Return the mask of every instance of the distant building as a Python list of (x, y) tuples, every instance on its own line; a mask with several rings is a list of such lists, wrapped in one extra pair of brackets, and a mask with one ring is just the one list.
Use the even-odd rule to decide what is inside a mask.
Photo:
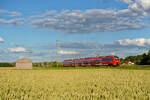
[(19, 69), (32, 69), (32, 61), (28, 59), (24, 58), (16, 61), (16, 68)]
[(130, 65), (134, 65), (135, 63), (130, 61), (126, 61), (128, 62), (125, 62), (125, 64)]

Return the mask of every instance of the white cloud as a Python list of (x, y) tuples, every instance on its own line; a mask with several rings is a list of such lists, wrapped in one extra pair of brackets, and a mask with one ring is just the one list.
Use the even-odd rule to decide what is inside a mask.
[(24, 19), (20, 18), (15, 18), (17, 19), (12, 19), (8, 20), (0, 19), (0, 24), (4, 24), (16, 26), (23, 25), (24, 23)]
[(133, 2), (132, 0), (119, 0), (125, 3), (129, 4)]
[(119, 49), (117, 50), (127, 48), (127, 49), (132, 48), (134, 48), (132, 49), (139, 47), (137, 48), (142, 48), (143, 50), (143, 47), (150, 48), (150, 39), (141, 38), (137, 38), (135, 39), (129, 39), (117, 40), (111, 43), (104, 44), (93, 42), (80, 42), (78, 41), (62, 43), (61, 46), (62, 49), (70, 49), (85, 50), (105, 50), (103, 51), (108, 50), (114, 50)]
[(111, 55), (117, 55), (116, 52), (111, 52)]
[(67, 51), (61, 50), (57, 52), (59, 53), (57, 54), (69, 55), (74, 55), (79, 54), (79, 52), (73, 51)]
[(81, 10), (71, 11), (67, 10), (53, 15), (53, 17), (46, 17), (34, 19), (32, 19), (31, 24), (33, 26), (39, 28), (46, 28), (50, 30), (60, 31), (64, 33), (84, 33), (101, 32), (106, 32), (106, 31), (110, 32), (126, 30), (130, 30), (141, 29), (148, 26), (148, 24), (142, 22), (143, 15), (140, 13), (135, 12), (129, 9), (119, 10), (110, 10), (94, 9), (90, 9), (92, 10), (80, 11)]
[(9, 51), (12, 52), (17, 52), (15, 53), (20, 52), (26, 52), (26, 49), (22, 47), (19, 47), (15, 48), (10, 48)]
[(24, 56), (20, 56), (17, 58), (21, 59), (26, 58)]
[(6, 13), (8, 11), (1, 9), (0, 8), (0, 13)]
[(15, 17), (23, 15), (21, 13), (14, 11), (10, 11), (2, 9), (0, 9), (0, 15), (3, 16)]
[[(0, 24), (15, 25), (13, 26), (19, 25), (23, 25), (24, 23), (24, 19), (23, 18), (19, 18), (19, 16), (23, 15), (22, 14), (18, 12), (14, 11), (10, 11), (2, 9), (0, 9), (0, 16), (2, 16), (2, 18), (0, 18)], [(3, 15), (4, 17), (7, 19), (3, 19)]]
[(73, 41), (69, 42), (63, 43), (61, 45), (61, 48), (72, 48), (76, 49), (74, 48), (81, 49), (91, 49), (95, 48), (102, 47), (102, 45), (97, 43), (87, 42)]
[(4, 40), (1, 36), (0, 39), (0, 43), (4, 42)]
[(14, 12), (16, 11), (10, 13), (10, 17), (12, 17), (21, 16), (22, 14), (18, 12)]
[(128, 39), (120, 40), (116, 41), (117, 43), (123, 46), (150, 46), (150, 39), (140, 38), (136, 38), (138, 39)]
[(150, 10), (150, 0), (137, 0), (137, 3), (143, 7), (145, 11), (146, 10)]
[(132, 8), (132, 9), (136, 9), (149, 10), (150, 8), (150, 0), (121, 0), (121, 1), (130, 5), (128, 6)]
[[(150, 11), (150, 0), (128, 0), (132, 2), (128, 3), (129, 4), (128, 9), (135, 13), (139, 14), (137, 15), (142, 15), (144, 18), (144, 16), (148, 16)], [(126, 3), (125, 1), (127, 0), (122, 0)]]
[(31, 17), (31, 18), (30, 22), (33, 27), (38, 28), (46, 28), (52, 31), (59, 31), (65, 33), (90, 33), (97, 32), (95, 33), (104, 32), (112, 32), (116, 31), (133, 30), (144, 29), (142, 28), (149, 27), (150, 25), (150, 23), (143, 20), (148, 18), (146, 17), (149, 16), (150, 16), (150, 0), (120, 0), (129, 5), (127, 9), (118, 10), (102, 9), (89, 9), (84, 11), (78, 10), (74, 10), (72, 11), (68, 10), (64, 10), (60, 12), (54, 11), (48, 11), (45, 13)]
[[(140, 38), (136, 39), (128, 39), (118, 40), (111, 43), (103, 44), (95, 42), (83, 42), (75, 41), (77, 42), (70, 41), (72, 42), (62, 43), (61, 46), (61, 50), (57, 52), (59, 54), (61, 54), (61, 60), (68, 59), (66, 58), (84, 57), (104, 56), (112, 55), (116, 55), (120, 57), (124, 57), (130, 55), (136, 55), (141, 54), (150, 49), (150, 39)], [(7, 57), (11, 58), (12, 61), (20, 56), (24, 56), (33, 60), (34, 61), (48, 61), (53, 60), (51, 61), (58, 60), (57, 58), (56, 52), (56, 48), (50, 52), (46, 50), (39, 50), (39, 48), (38, 47), (38, 51), (39, 52), (35, 51), (30, 55), (27, 56), (27, 55), (20, 53), (13, 55), (9, 52), (15, 52), (15, 53), (19, 52), (23, 52), (28, 53), (28, 52), (25, 48), (21, 47), (17, 47), (19, 48), (11, 48), (6, 51), (4, 50), (6, 49), (0, 50), (0, 51), (4, 56), (5, 54), (5, 59), (3, 60), (7, 61), (8, 60)], [(43, 49), (46, 47), (42, 46)], [(35, 50), (34, 48), (33, 50)], [(54, 59), (51, 59), (52, 58)]]
[[(86, 57), (86, 56), (90, 57), (99, 55), (103, 56), (112, 55), (117, 55), (123, 57), (130, 55), (135, 55), (143, 53), (148, 50), (150, 49), (150, 39), (140, 38), (136, 38), (138, 39), (129, 39), (117, 40), (111, 43), (103, 44), (99, 43), (87, 42), (72, 42), (62, 43), (61, 46), (62, 49), (70, 50), (70, 51), (75, 49), (77, 49), (75, 50), (79, 52), (79, 55), (77, 56)], [(64, 54), (64, 51), (59, 52), (60, 54)], [(65, 55), (68, 56), (70, 55)]]
[(50, 17), (58, 13), (57, 12), (56, 10), (49, 10), (51, 11), (47, 11), (46, 13), (39, 15), (32, 16), (29, 18), (40, 18), (49, 16)]

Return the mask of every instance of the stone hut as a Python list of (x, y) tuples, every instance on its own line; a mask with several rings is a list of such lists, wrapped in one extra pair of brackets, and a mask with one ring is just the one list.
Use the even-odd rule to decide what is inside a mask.
[(32, 69), (32, 61), (28, 59), (24, 58), (16, 61), (16, 68), (19, 69)]

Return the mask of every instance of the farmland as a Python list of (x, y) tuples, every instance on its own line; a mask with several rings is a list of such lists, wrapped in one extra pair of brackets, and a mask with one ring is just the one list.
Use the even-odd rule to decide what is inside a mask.
[(150, 86), (149, 88), (150, 80), (150, 70), (135, 70), (105, 69), (71, 69), (69, 70), (1, 70), (0, 73), (0, 99), (3, 100), (149, 100), (150, 98)]

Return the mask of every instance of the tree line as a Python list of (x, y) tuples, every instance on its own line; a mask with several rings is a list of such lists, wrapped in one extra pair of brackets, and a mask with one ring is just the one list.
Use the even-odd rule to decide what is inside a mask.
[(58, 62), (54, 61), (55, 62), (39, 62), (33, 63), (33, 66), (36, 67), (62, 67), (62, 62)]
[(14, 67), (16, 65), (14, 63), (4, 62), (0, 62), (0, 67)]
[(134, 64), (143, 65), (150, 65), (150, 50), (146, 53), (144, 53), (140, 55), (134, 56), (128, 56), (123, 59), (123, 58), (120, 59), (122, 63), (125, 63), (130, 61), (134, 63)]
[[(33, 63), (33, 66), (36, 67), (62, 67), (62, 63), (60, 62), (55, 62), (57, 61), (53, 62), (37, 62)], [(15, 63), (5, 62), (0, 62), (0, 67), (15, 67)]]

